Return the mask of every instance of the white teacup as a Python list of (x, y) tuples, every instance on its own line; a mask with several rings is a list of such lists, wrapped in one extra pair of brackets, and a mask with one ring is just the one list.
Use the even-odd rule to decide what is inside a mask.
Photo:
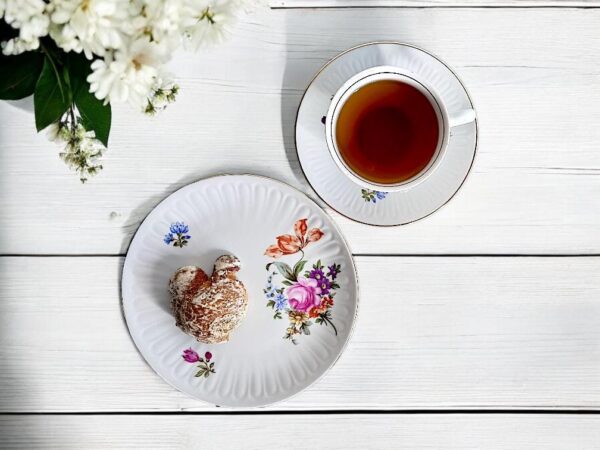
[[(439, 95), (425, 83), (410, 72), (393, 66), (377, 66), (360, 72), (345, 82), (332, 98), (326, 117), (325, 127), (327, 144), (332, 158), (343, 173), (358, 185), (371, 190), (390, 192), (399, 191), (411, 187), (421, 182), (438, 167), (445, 154), (451, 134), (451, 129), (474, 121), (476, 116), (473, 109), (464, 110), (450, 117), (446, 108)], [(339, 114), (346, 101), (358, 90), (368, 84), (384, 80), (398, 81), (412, 86), (428, 99), (438, 119), (439, 138), (434, 154), (428, 164), (418, 173), (410, 178), (394, 184), (380, 184), (364, 178), (349, 167), (340, 153), (336, 140), (336, 135)]]

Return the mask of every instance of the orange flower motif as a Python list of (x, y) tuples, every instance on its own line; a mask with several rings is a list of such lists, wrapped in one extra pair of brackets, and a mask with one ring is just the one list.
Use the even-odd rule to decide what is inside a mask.
[(296, 253), (306, 247), (309, 243), (318, 241), (325, 234), (318, 228), (313, 228), (308, 231), (307, 219), (303, 218), (295, 222), (293, 227), (295, 235), (287, 234), (277, 236), (276, 240), (276, 244), (269, 246), (264, 253), (267, 257), (278, 258), (284, 255), (288, 255)]
[(311, 242), (315, 242), (319, 240), (325, 234), (318, 228), (312, 228), (308, 233), (308, 237), (307, 244)]
[(333, 298), (329, 297), (324, 297), (320, 306), (326, 308), (333, 306), (334, 303)]
[(273, 258), (277, 258), (283, 255), (283, 251), (277, 246), (279, 245), (271, 245), (266, 249), (265, 254), (265, 255)]
[(325, 313), (329, 307), (333, 306), (333, 300), (331, 297), (327, 296), (328, 297), (323, 297), (319, 306), (315, 307), (310, 310), (309, 315), (311, 318), (315, 318), (319, 316), (321, 314)]
[(282, 250), (283, 254), (293, 254), (299, 251), (303, 246), (301, 241), (298, 237), (287, 234), (276, 237), (278, 247)]
[(304, 245), (304, 235), (306, 234), (307, 228), (307, 219), (305, 218), (297, 221), (294, 225), (294, 231), (296, 235), (300, 240)]

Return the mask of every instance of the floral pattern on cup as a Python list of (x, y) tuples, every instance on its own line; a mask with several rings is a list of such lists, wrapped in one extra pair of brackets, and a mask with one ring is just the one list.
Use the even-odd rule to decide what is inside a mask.
[[(310, 328), (314, 323), (332, 327), (333, 331), (337, 336), (337, 330), (333, 322), (332, 313), (336, 291), (340, 287), (336, 281), (337, 277), (341, 270), (341, 265), (334, 263), (325, 267), (319, 259), (308, 270), (304, 269), (309, 260), (305, 258), (305, 249), (309, 244), (319, 241), (324, 235), (323, 231), (318, 228), (308, 229), (308, 219), (304, 218), (297, 221), (294, 225), (294, 234), (279, 235), (276, 239), (277, 243), (268, 247), (265, 252), (266, 256), (275, 259), (289, 255), (300, 253), (300, 257), (292, 266), (285, 262), (279, 261), (271, 261), (265, 266), (268, 273), (267, 283), (263, 291), (267, 300), (267, 306), (274, 311), (273, 319), (282, 319), (286, 317), (289, 323), (283, 337), (296, 345), (298, 335), (311, 335)], [(276, 280), (279, 275), (284, 279), (277, 285)]]
[(204, 357), (202, 357), (195, 351), (191, 348), (187, 348), (189, 349), (184, 350), (181, 356), (184, 360), (186, 362), (191, 364), (198, 363), (197, 369), (200, 369), (196, 372), (195, 377), (202, 377), (206, 378), (212, 374), (216, 373), (214, 369), (215, 362), (211, 360), (213, 355), (210, 351), (205, 352)]
[(361, 189), (362, 198), (367, 202), (375, 203), (378, 201), (376, 200), (381, 200), (385, 199), (388, 194), (387, 192), (378, 191), (374, 190), (366, 189)]
[(179, 247), (181, 248), (188, 244), (188, 242), (191, 238), (191, 235), (189, 235), (189, 226), (181, 222), (176, 222), (170, 225), (169, 232), (164, 235), (163, 242), (167, 245), (171, 245), (172, 243), (174, 247)]

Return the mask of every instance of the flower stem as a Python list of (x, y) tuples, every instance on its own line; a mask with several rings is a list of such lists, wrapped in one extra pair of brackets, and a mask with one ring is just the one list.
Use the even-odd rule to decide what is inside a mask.
[(325, 317), (323, 318), (331, 325), (334, 330), (336, 337), (338, 333), (336, 328), (332, 321), (329, 318)]
[(74, 111), (72, 105), (69, 109), (69, 113), (71, 120), (71, 130), (72, 130), (74, 134), (76, 130), (76, 121)]

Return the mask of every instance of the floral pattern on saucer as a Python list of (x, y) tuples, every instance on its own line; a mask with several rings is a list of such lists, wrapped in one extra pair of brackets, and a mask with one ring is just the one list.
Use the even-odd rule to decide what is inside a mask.
[(196, 372), (195, 377), (202, 377), (206, 378), (212, 374), (216, 373), (214, 369), (215, 362), (211, 360), (213, 355), (210, 351), (205, 352), (204, 357), (200, 357), (198, 353), (191, 348), (187, 348), (181, 355), (185, 362), (192, 364), (199, 363), (197, 367), (199, 370)]
[[(274, 259), (289, 255), (300, 253), (300, 257), (293, 266), (281, 261), (268, 262), (266, 269), (269, 274), (266, 285), (263, 291), (267, 299), (267, 306), (274, 311), (273, 319), (281, 319), (285, 316), (290, 321), (283, 337), (296, 345), (298, 335), (311, 335), (310, 328), (314, 323), (331, 327), (337, 336), (337, 330), (333, 322), (332, 314), (335, 292), (340, 287), (337, 283), (336, 279), (341, 270), (341, 265), (334, 262), (328, 266), (324, 266), (320, 259), (313, 263), (311, 269), (304, 270), (309, 259), (305, 259), (305, 249), (309, 244), (319, 241), (324, 235), (323, 231), (318, 228), (308, 229), (308, 219), (304, 218), (294, 222), (294, 235), (290, 234), (279, 235), (276, 239), (277, 243), (268, 247), (265, 251), (265, 255)], [(283, 279), (277, 286), (275, 278), (280, 274)]]
[(388, 194), (387, 192), (378, 191), (374, 190), (366, 189), (361, 189), (362, 198), (367, 202), (375, 203), (378, 201), (376, 200), (381, 200), (385, 199)]

